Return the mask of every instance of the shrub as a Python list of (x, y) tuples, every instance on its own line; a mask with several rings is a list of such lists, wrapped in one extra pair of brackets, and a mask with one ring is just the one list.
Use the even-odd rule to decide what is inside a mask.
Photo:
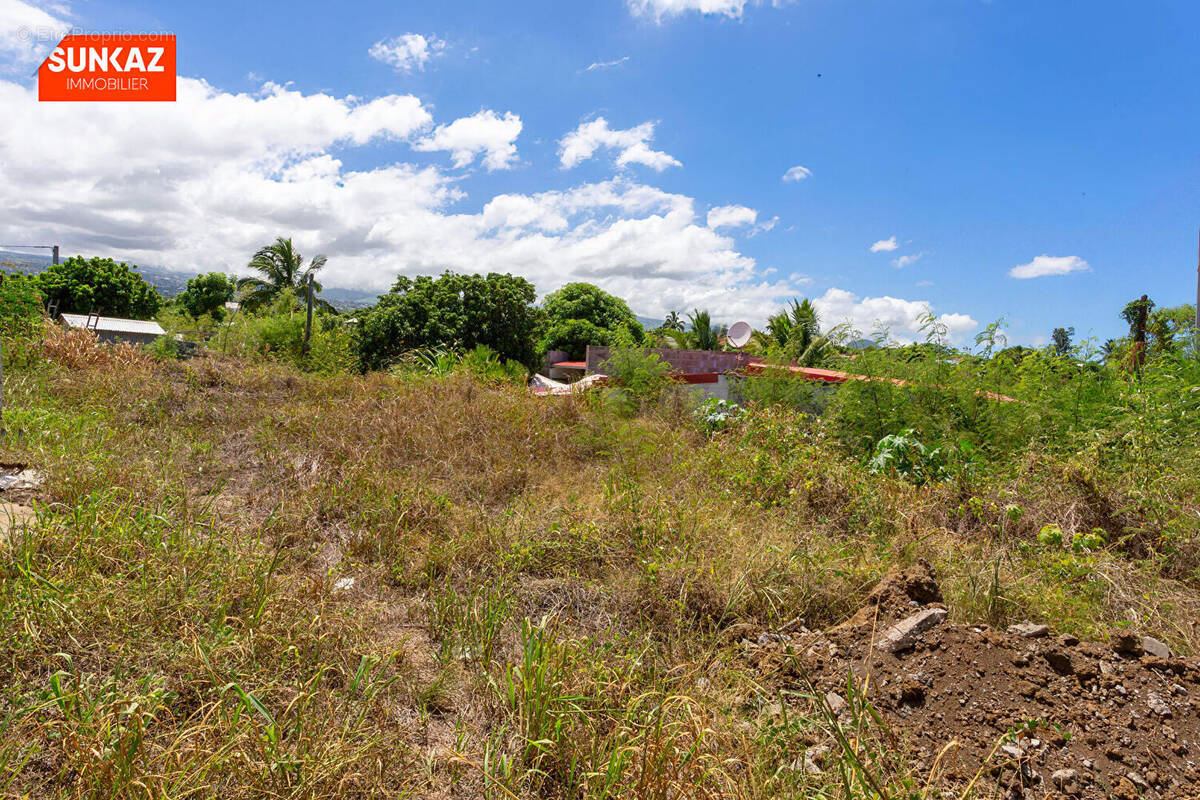
[(611, 395), (626, 412), (632, 412), (658, 402), (673, 383), (669, 376), (670, 365), (662, 361), (657, 354), (634, 344), (631, 335), (622, 331), (616, 338), (616, 343), (612, 348), (608, 359), (600, 365), (601, 371), (608, 375), (616, 385)]
[(710, 435), (731, 425), (741, 418), (743, 410), (738, 404), (717, 398), (708, 398), (695, 409), (694, 416), (701, 429)]

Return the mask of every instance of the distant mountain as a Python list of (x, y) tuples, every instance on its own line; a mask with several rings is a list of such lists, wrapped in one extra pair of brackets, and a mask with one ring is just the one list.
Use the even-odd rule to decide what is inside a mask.
[[(197, 273), (179, 271), (157, 266), (136, 265), (134, 269), (166, 298), (174, 297), (185, 289), (187, 281)], [(0, 271), (18, 271), (30, 274), (38, 274), (52, 265), (51, 255), (22, 253), (0, 250)], [(321, 296), (339, 310), (351, 310), (373, 305), (377, 299), (377, 293), (330, 287), (322, 291)]]
[(334, 287), (325, 287), (321, 293), (321, 297), (330, 303), (339, 310), (352, 310), (372, 306), (377, 302), (379, 293)]
[[(164, 296), (170, 298), (183, 291), (189, 278), (193, 277), (195, 273), (179, 272), (156, 266), (136, 265), (135, 270)], [(31, 274), (38, 274), (52, 265), (52, 258), (48, 255), (20, 253), (9, 251), (0, 251), (0, 268), (9, 271), (15, 270)]]
[(664, 320), (651, 318), (650, 317), (636, 316), (637, 320), (641, 323), (646, 330), (651, 330), (659, 327), (663, 324)]

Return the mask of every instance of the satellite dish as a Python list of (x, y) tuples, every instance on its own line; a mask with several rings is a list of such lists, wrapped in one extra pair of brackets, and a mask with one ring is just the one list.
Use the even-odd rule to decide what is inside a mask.
[(728, 343), (734, 347), (739, 349), (746, 345), (751, 338), (752, 330), (750, 325), (743, 321), (738, 321), (733, 324), (728, 331), (727, 336)]

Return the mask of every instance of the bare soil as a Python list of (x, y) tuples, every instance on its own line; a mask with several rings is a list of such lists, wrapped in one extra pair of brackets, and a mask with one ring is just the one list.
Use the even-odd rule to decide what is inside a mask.
[(767, 684), (800, 692), (816, 690), (837, 712), (851, 675), (893, 731), (907, 734), (914, 764), (964, 786), (975, 777), (1010, 797), (1200, 797), (1200, 774), (1195, 761), (1200, 742), (1200, 665), (1196, 660), (1139, 653), (1141, 638), (1126, 631), (1114, 631), (1113, 644), (1081, 643), (1070, 635), (1029, 638), (988, 627), (941, 623), (917, 637), (913, 647), (892, 653), (876, 646), (887, 628), (925, 609), (940, 607), (942, 598), (932, 569), (926, 563), (888, 576), (850, 620), (828, 631), (762, 632), (743, 641), (744, 657)]

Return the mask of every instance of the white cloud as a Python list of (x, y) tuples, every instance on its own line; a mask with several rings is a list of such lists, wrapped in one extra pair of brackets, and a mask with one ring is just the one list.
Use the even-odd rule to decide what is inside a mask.
[(922, 258), (924, 254), (923, 251), (915, 254), (906, 254), (893, 259), (892, 263), (897, 268), (903, 268), (915, 263)]
[(713, 230), (722, 227), (736, 227), (746, 225), (754, 225), (757, 220), (757, 211), (748, 207), (737, 205), (713, 207), (707, 214), (707, 226)]
[(657, 22), (661, 22), (664, 18), (675, 17), (688, 12), (696, 12), (706, 15), (718, 15), (736, 19), (741, 17), (748, 0), (628, 0), (630, 10), (637, 16), (653, 17)]
[(71, 26), (61, 17), (68, 16), (66, 10), (58, 6), (47, 8), (40, 7), (48, 4), (32, 4), (18, 0), (0, 0), (0, 62), (5, 62), (2, 72), (21, 74), (32, 70), (53, 48)]
[(620, 150), (616, 162), (620, 167), (635, 163), (648, 166), (659, 172), (671, 166), (681, 166), (680, 162), (664, 152), (651, 150), (648, 143), (653, 140), (655, 122), (646, 122), (629, 129), (619, 130), (610, 128), (606, 118), (599, 117), (594, 120), (580, 124), (577, 128), (564, 136), (559, 142), (561, 163), (564, 168), (572, 168), (593, 157), (600, 148)]
[[(926, 300), (907, 300), (888, 296), (863, 298), (849, 291), (838, 288), (831, 288), (820, 297), (813, 299), (825, 329), (845, 322), (861, 333), (869, 336), (878, 323), (886, 327), (893, 338), (902, 341), (913, 341), (923, 337), (920, 327), (920, 317), (933, 312), (933, 306)], [(943, 313), (935, 319), (946, 326), (951, 340), (960, 342), (980, 326), (970, 315), (955, 313)]]
[(454, 167), (464, 167), (472, 163), (476, 156), (484, 154), (483, 163), (489, 171), (510, 168), (518, 155), (515, 143), (522, 129), (522, 122), (519, 116), (507, 111), (502, 117), (492, 110), (482, 110), (471, 116), (458, 119), (447, 125), (439, 125), (432, 133), (415, 144), (414, 149), (422, 151), (450, 151)]
[[(1, 126), (0, 241), (32, 240), (61, 244), (66, 252), (103, 255), (185, 271), (242, 271), (252, 252), (278, 235), (292, 235), (303, 253), (327, 253), (326, 286), (384, 290), (398, 274), (499, 271), (522, 275), (546, 293), (571, 280), (591, 281), (627, 299), (638, 313), (662, 317), (667, 311), (708, 307), (721, 321), (760, 320), (766, 311), (799, 294), (805, 278), (774, 279), (740, 248), (728, 228), (713, 230), (693, 199), (622, 177), (553, 191), (470, 197), (458, 176), (400, 161), (353, 169), (346, 166), (359, 147), (381, 141), (421, 143), (434, 124), (429, 112), (415, 96), (393, 95), (367, 101), (299, 92), (269, 84), (261, 94), (229, 94), (196, 79), (180, 78), (176, 104), (39, 104), (33, 89), (0, 79)], [(460, 139), (448, 145), (475, 152)]]
[(415, 70), (423, 70), (430, 59), (445, 51), (446, 42), (433, 36), (427, 38), (421, 34), (409, 33), (400, 36), (378, 41), (368, 51), (370, 56), (400, 71), (409, 72)]
[(1008, 273), (1011, 278), (1024, 279), (1055, 275), (1063, 275), (1075, 272), (1090, 271), (1090, 266), (1085, 260), (1077, 256), (1053, 257), (1046, 255), (1042, 255), (1035, 258), (1029, 263), (1013, 267)]
[(610, 61), (606, 61), (594, 62), (587, 67), (585, 71), (594, 71), (594, 70), (611, 68), (622, 64), (630, 60), (630, 56), (624, 56), (623, 57)]
[(792, 167), (785, 172), (782, 179), (788, 182), (795, 182), (803, 180), (811, 176), (811, 170), (803, 166), (796, 165)]
[(880, 240), (871, 245), (870, 252), (874, 253), (895, 251), (899, 247), (896, 236), (892, 236), (887, 239)]

